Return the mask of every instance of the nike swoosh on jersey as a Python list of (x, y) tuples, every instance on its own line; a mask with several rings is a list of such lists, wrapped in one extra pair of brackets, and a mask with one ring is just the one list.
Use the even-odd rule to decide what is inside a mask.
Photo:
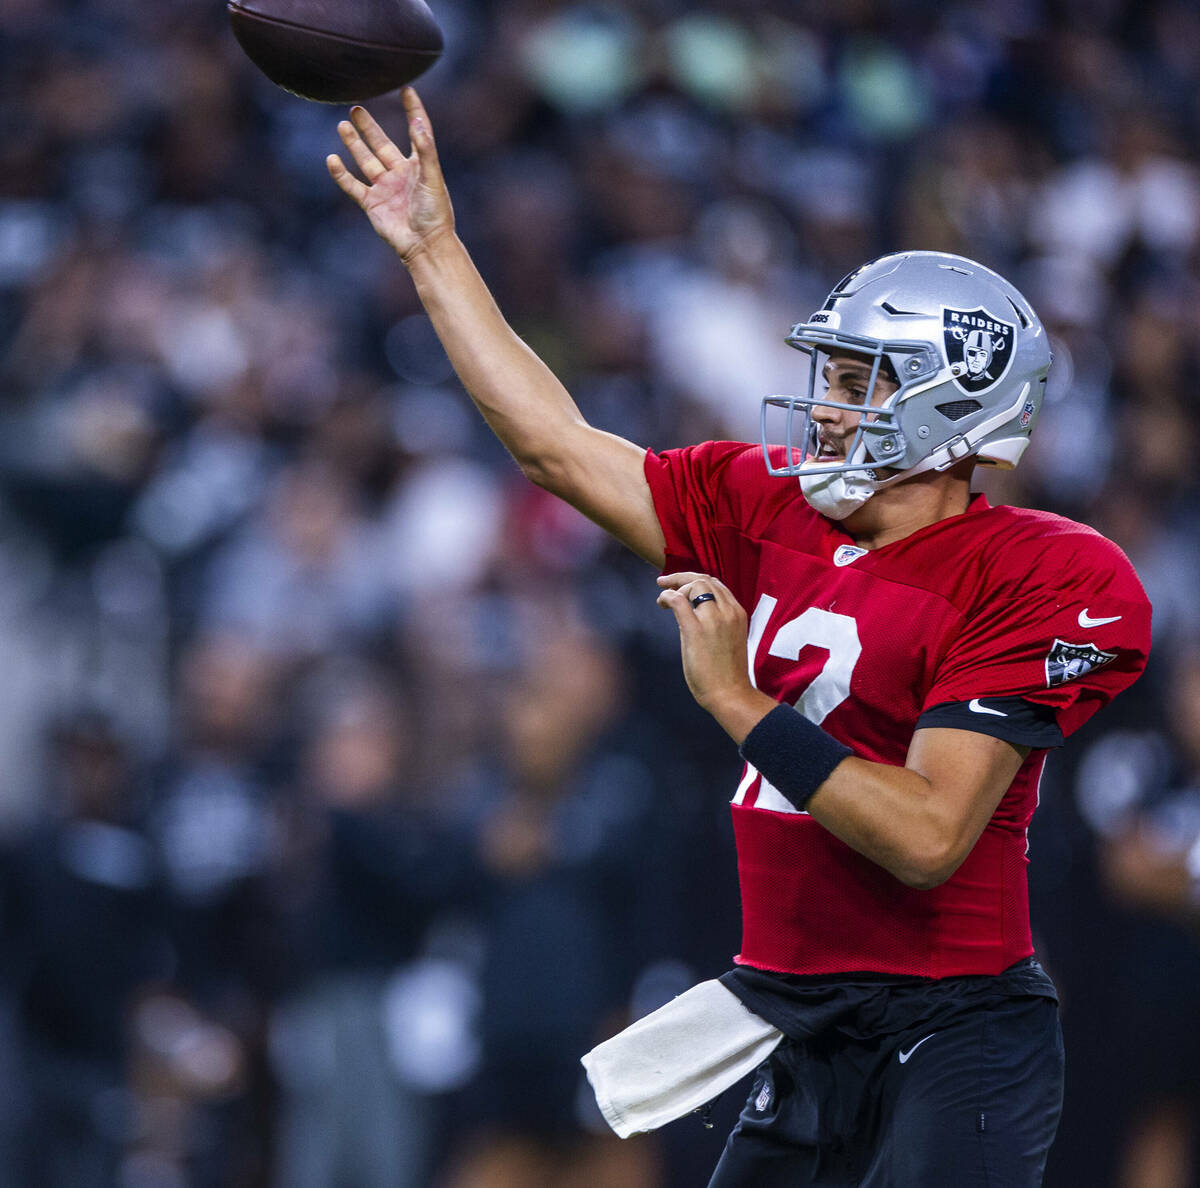
[(1091, 618), (1088, 612), (1089, 608), (1086, 608), (1078, 614), (1078, 623), (1080, 627), (1087, 629), (1119, 621), (1123, 616), (1119, 615), (1108, 617)]
[(932, 1033), (916, 1043), (906, 1052), (902, 1050), (899, 1053), (899, 1064), (905, 1064), (918, 1048), (937, 1033)]
[(969, 701), (969, 709), (974, 713), (1007, 717), (1008, 713), (983, 706), (978, 697)]

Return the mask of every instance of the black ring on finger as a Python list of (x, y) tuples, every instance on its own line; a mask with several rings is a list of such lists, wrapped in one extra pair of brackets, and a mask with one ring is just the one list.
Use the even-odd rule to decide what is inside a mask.
[(689, 600), (692, 607), (696, 608), (702, 603), (716, 600), (715, 594), (708, 592), (703, 592), (693, 597)]

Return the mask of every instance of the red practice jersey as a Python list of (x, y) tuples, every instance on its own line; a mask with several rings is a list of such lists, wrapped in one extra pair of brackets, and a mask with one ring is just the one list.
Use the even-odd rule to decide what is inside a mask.
[(708, 443), (646, 456), (645, 470), (666, 541), (667, 571), (700, 570), (726, 583), (749, 615), (748, 661), (757, 688), (795, 707), (866, 760), (903, 766), (914, 731), (923, 726), (951, 725), (1035, 745), (972, 851), (949, 881), (931, 890), (912, 889), (832, 835), (747, 766), (732, 803), (744, 919), (740, 963), (774, 971), (815, 974), (867, 971), (930, 977), (998, 972), (1032, 952), (1027, 889), (1027, 836), (1047, 747), (1061, 741), (1141, 674), (1149, 649), (1150, 605), (1130, 564), (1118, 547), (1088, 527), (1049, 513), (991, 505), (976, 495), (967, 510), (873, 551), (860, 549), (839, 525), (811, 510), (796, 482), (768, 476), (759, 447), (736, 443)]

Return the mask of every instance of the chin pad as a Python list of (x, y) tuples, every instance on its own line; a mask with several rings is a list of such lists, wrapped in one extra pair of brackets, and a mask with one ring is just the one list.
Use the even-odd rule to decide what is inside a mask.
[(875, 492), (875, 484), (866, 477), (866, 472), (847, 472), (843, 471), (827, 475), (817, 473), (800, 476), (798, 480), (806, 501), (820, 514), (839, 521), (847, 517), (864, 504)]

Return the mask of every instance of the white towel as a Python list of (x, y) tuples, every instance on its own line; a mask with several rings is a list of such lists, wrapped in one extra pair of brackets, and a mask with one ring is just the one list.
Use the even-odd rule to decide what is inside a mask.
[(620, 1137), (653, 1130), (700, 1107), (760, 1064), (780, 1042), (783, 1033), (745, 1007), (740, 1000), (717, 980), (699, 984), (590, 1051), (581, 1059), (605, 1120)]

